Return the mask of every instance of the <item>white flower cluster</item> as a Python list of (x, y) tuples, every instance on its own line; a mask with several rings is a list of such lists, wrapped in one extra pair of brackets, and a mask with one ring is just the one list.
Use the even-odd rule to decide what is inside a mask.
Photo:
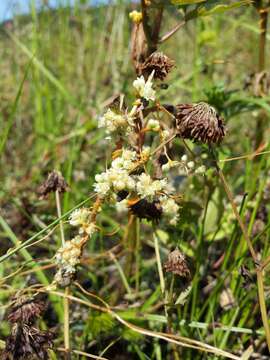
[(82, 239), (79, 235), (69, 241), (66, 241), (64, 245), (57, 251), (55, 258), (58, 266), (58, 270), (54, 278), (55, 282), (60, 285), (69, 285), (72, 278), (76, 272), (76, 265), (80, 262), (80, 258), (82, 249)]
[[(177, 224), (179, 206), (170, 195), (175, 190), (166, 178), (154, 180), (149, 174), (144, 172), (139, 175), (130, 173), (134, 167), (134, 164), (139, 161), (140, 158), (144, 159), (148, 159), (150, 155), (150, 148), (144, 148), (139, 157), (135, 151), (130, 150), (123, 148), (121, 151), (121, 155), (113, 160), (110, 168), (106, 171), (95, 176), (94, 190), (98, 193), (99, 197), (113, 200), (114, 204), (117, 194), (121, 191), (127, 191), (128, 193), (127, 198), (121, 201), (116, 203), (116, 207), (119, 212), (127, 211), (128, 205), (128, 197), (131, 193), (133, 196), (137, 196), (150, 202), (155, 201), (160, 202), (163, 211), (166, 216), (171, 217), (170, 224)], [(79, 224), (84, 222), (86, 217), (85, 211), (81, 215), (82, 219), (78, 220), (77, 213), (74, 217), (70, 224)]]
[(70, 225), (79, 227), (79, 233), (82, 234), (86, 234), (91, 237), (94, 233), (96, 231), (96, 227), (95, 224), (89, 221), (91, 213), (90, 209), (84, 208), (79, 208), (72, 212), (71, 217), (70, 215), (69, 221)]
[(150, 100), (154, 101), (156, 92), (155, 91), (152, 87), (153, 84), (152, 81), (154, 75), (154, 71), (153, 71), (147, 80), (148, 81), (145, 81), (144, 76), (141, 76), (136, 79), (133, 83), (134, 88), (136, 89), (137, 93), (140, 97), (145, 99), (149, 101)]
[(81, 249), (82, 243), (82, 239), (79, 235), (69, 241), (66, 241), (64, 245), (60, 248), (58, 250), (56, 254), (56, 260), (57, 264), (61, 266), (70, 267), (74, 268), (80, 261)]
[(97, 231), (97, 227), (94, 223), (90, 221), (91, 215), (90, 209), (84, 208), (81, 208), (74, 210), (70, 216), (69, 221), (70, 225), (74, 226), (79, 228), (79, 234), (69, 241), (66, 241), (61, 248), (59, 248), (55, 256), (56, 262), (58, 266), (58, 270), (54, 278), (56, 283), (66, 286), (70, 283), (72, 278), (76, 271), (76, 265), (80, 263), (80, 258), (82, 253), (82, 249), (87, 239), (93, 235)]
[(95, 176), (96, 183), (94, 185), (94, 190), (103, 198), (109, 196), (114, 192), (119, 192), (123, 190), (132, 191), (135, 187), (135, 182), (133, 178), (129, 174), (130, 169), (131, 169), (136, 158), (136, 152), (126, 149), (122, 149), (122, 156), (118, 157), (112, 161), (111, 168), (104, 172)]
[(202, 165), (196, 168), (196, 165), (194, 161), (188, 161), (188, 158), (186, 154), (182, 156), (181, 159), (182, 164), (185, 169), (186, 172), (188, 173), (192, 172), (196, 174), (205, 174), (206, 170), (206, 169), (205, 165)]
[(181, 157), (181, 161), (176, 161), (168, 159), (168, 161), (166, 164), (162, 165), (162, 171), (167, 172), (172, 168), (177, 167), (181, 168), (180, 169), (180, 173), (181, 175), (186, 174), (190, 174), (192, 173), (204, 175), (206, 171), (207, 170), (204, 164), (196, 168), (196, 165), (194, 161), (189, 161), (187, 156), (186, 154)]
[(110, 109), (108, 109), (104, 115), (100, 118), (99, 122), (98, 127), (103, 127), (106, 129), (106, 133), (109, 134), (113, 133), (117, 131), (124, 132), (133, 124), (132, 121), (132, 117), (131, 119), (128, 115), (122, 114), (117, 113)]
[(179, 206), (174, 199), (166, 196), (162, 196), (160, 199), (161, 206), (163, 211), (164, 215), (169, 217), (171, 218), (169, 222), (170, 224), (175, 226), (176, 225), (178, 220), (179, 220), (179, 215), (178, 213), (180, 208)]
[(168, 183), (166, 177), (165, 179), (157, 180), (153, 180), (150, 175), (149, 175), (145, 173), (141, 173), (143, 174), (139, 175), (137, 180), (136, 187), (136, 191), (140, 196), (142, 198), (147, 198), (145, 197), (152, 199), (152, 197), (158, 194), (167, 190)]

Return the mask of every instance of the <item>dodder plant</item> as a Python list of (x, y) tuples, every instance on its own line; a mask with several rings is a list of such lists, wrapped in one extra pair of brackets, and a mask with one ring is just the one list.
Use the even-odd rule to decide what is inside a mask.
[[(69, 220), (70, 225), (78, 229), (77, 235), (70, 240), (64, 240), (63, 228), (61, 227), (62, 244), (54, 258), (57, 268), (54, 279), (54, 285), (65, 288), (65, 345), (67, 354), (71, 349), (69, 345), (69, 313), (70, 285), (74, 284), (78, 265), (82, 263), (84, 246), (101, 230), (97, 222), (99, 213), (103, 211), (105, 204), (109, 204), (115, 211), (120, 211), (128, 217), (128, 233), (127, 240), (133, 241), (124, 243), (124, 251), (126, 258), (124, 273), (129, 276), (134, 274), (134, 248), (139, 244), (134, 244), (134, 238), (138, 243), (143, 235), (139, 230), (144, 231), (141, 225), (146, 219), (152, 226), (161, 290), (164, 296), (162, 301), (165, 306), (168, 334), (156, 333), (132, 326), (122, 319), (108, 307), (99, 309), (112, 315), (123, 324), (140, 333), (168, 341), (174, 339), (170, 305), (175, 303), (172, 289), (175, 275), (191, 281), (191, 273), (184, 254), (177, 249), (170, 253), (164, 265), (164, 269), (173, 275), (169, 291), (166, 287), (159, 250), (158, 228), (165, 226), (177, 227), (181, 213), (181, 207), (184, 203), (171, 173), (177, 169), (182, 174), (193, 175), (204, 175), (206, 168), (201, 158), (192, 153), (186, 143), (185, 139), (208, 145), (215, 164), (215, 154), (213, 147), (222, 141), (225, 133), (223, 120), (215, 108), (204, 102), (173, 105), (163, 104), (158, 99), (159, 89), (166, 89), (164, 82), (176, 64), (167, 56), (158, 50), (159, 44), (170, 38), (178, 29), (197, 17), (222, 12), (241, 5), (249, 1), (224, 2), (218, 1), (186, 1), (176, 0), (171, 2), (179, 5), (183, 18), (179, 24), (164, 36), (160, 35), (162, 20), (167, 1), (141, 0), (141, 12), (132, 12), (129, 17), (133, 20), (132, 56), (137, 76), (132, 85), (134, 97), (128, 102), (124, 95), (117, 96), (104, 112), (103, 116), (99, 119), (99, 127), (105, 129), (108, 143), (112, 144), (113, 148), (107, 169), (95, 176), (94, 192), (96, 200), (91, 208), (82, 207), (72, 213)], [(51, 337), (32, 330), (32, 323), (23, 328), (23, 337), (30, 333), (30, 342), (26, 344), (41, 357), (47, 357), (47, 348), (51, 346)], [(66, 182), (53, 171), (41, 191), (45, 195), (51, 191), (55, 192), (58, 215), (61, 219), (61, 211), (59, 194), (65, 190)], [(258, 265), (258, 259), (234, 202), (232, 195), (221, 170), (216, 163), (216, 168), (233, 207), (235, 214), (248, 244), (255, 264)], [(269, 338), (266, 309), (264, 301), (262, 272), (270, 260), (266, 259), (258, 268), (258, 281), (260, 305), (268, 342)], [(176, 344), (212, 352), (231, 358), (238, 358), (233, 355), (189, 339), (184, 339), (181, 343), (174, 340)], [(187, 150), (186, 154), (171, 155), (176, 138), (180, 139)], [(6, 350), (12, 355), (18, 356), (12, 344), (13, 335), (22, 328), (15, 325), (12, 329), (12, 333), (7, 342)], [(183, 303), (189, 294), (190, 286), (176, 302)], [(136, 293), (141, 285), (136, 278)], [(46, 291), (55, 291), (55, 287), (51, 286)], [(23, 346), (23, 357), (28, 355)], [(35, 341), (35, 335), (39, 336), (39, 342)], [(175, 360), (178, 355), (174, 347)], [(13, 249), (6, 257), (15, 252)], [(25, 329), (31, 330), (26, 334)]]

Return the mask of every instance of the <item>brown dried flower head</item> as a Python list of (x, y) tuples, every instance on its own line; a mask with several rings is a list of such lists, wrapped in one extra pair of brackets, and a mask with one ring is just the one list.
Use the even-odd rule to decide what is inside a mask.
[(11, 335), (7, 338), (6, 342), (6, 346), (4, 351), (1, 355), (1, 359), (8, 360), (24, 360), (35, 359), (48, 360), (48, 349), (52, 347), (52, 341), (54, 337), (54, 333), (47, 331), (41, 331), (31, 326), (18, 324), (14, 324), (12, 328)]
[(55, 170), (50, 173), (49, 173), (47, 178), (44, 183), (42, 183), (40, 187), (38, 189), (38, 193), (42, 198), (44, 197), (51, 192), (56, 192), (56, 190), (61, 193), (66, 192), (68, 189), (68, 185), (65, 180), (61, 173)]
[(153, 70), (155, 71), (154, 76), (154, 78), (159, 79), (163, 81), (175, 65), (175, 62), (171, 59), (161, 52), (154, 52), (147, 58), (143, 64), (142, 63), (141, 71), (144, 76), (145, 77), (149, 77)]
[(182, 277), (190, 277), (190, 271), (186, 261), (185, 255), (177, 249), (176, 249), (170, 253), (166, 262), (164, 265), (166, 272), (171, 272)]
[(41, 302), (34, 299), (35, 298), (30, 298), (25, 296), (21, 296), (16, 299), (16, 300), (10, 311), (9, 315), (8, 316), (8, 321), (12, 323), (21, 323), (29, 325), (33, 324), (36, 319), (41, 315), (45, 308), (45, 304)]
[(162, 209), (160, 205), (159, 201), (156, 201), (150, 202), (144, 199), (139, 199), (141, 200), (129, 201), (128, 205), (131, 212), (139, 218), (142, 219), (146, 219), (150, 221), (157, 222), (160, 220), (162, 213)]
[(201, 102), (197, 104), (181, 104), (176, 106), (176, 126), (177, 134), (182, 137), (188, 139), (195, 141), (199, 141), (210, 144), (213, 143), (220, 143), (225, 135), (225, 128), (223, 122), (223, 120), (212, 106), (204, 102)]
[(140, 74), (140, 69), (146, 58), (147, 48), (147, 42), (145, 34), (143, 29), (143, 25), (141, 21), (140, 23), (134, 23), (131, 35), (131, 56), (133, 64), (137, 74)]

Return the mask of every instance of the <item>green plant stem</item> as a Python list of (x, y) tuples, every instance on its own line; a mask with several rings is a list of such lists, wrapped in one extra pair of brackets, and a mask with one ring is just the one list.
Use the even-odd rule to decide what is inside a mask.
[(156, 256), (158, 272), (159, 276), (160, 284), (161, 291), (164, 296), (165, 293), (165, 284), (164, 275), (163, 273), (161, 260), (160, 255), (159, 246), (158, 237), (155, 231), (154, 232), (153, 234), (155, 251)]
[(265, 8), (261, 8), (258, 10), (260, 19), (259, 24), (260, 32), (259, 51), (259, 72), (263, 71), (265, 68), (266, 47), (267, 24), (268, 20), (268, 12), (269, 10)]
[(229, 187), (222, 171), (216, 163), (216, 166), (219, 177), (220, 178), (223, 185), (225, 191), (230, 202), (235, 216), (238, 222), (244, 237), (246, 241), (251, 255), (255, 264), (257, 264), (257, 256), (252, 244), (252, 243), (247, 230), (237, 209), (237, 207), (234, 201), (232, 192), (231, 191)]
[(124, 271), (127, 277), (130, 277), (132, 273), (132, 269), (134, 261), (134, 258), (136, 246), (136, 237), (137, 239), (136, 230), (136, 218), (133, 214), (129, 213), (128, 216), (128, 222), (126, 228), (123, 242), (126, 249), (127, 253), (126, 259), (124, 267)]
[[(63, 299), (64, 319), (64, 342), (66, 354), (66, 359), (70, 359), (70, 342), (69, 331), (70, 333), (69, 324), (69, 320), (70, 322), (69, 315), (69, 301), (68, 296), (70, 292), (70, 291), (69, 287), (65, 287), (65, 295)], [(63, 223), (61, 219), (62, 216), (61, 211), (61, 204), (59, 192), (57, 189), (55, 193), (56, 203), (57, 213), (59, 221), (60, 231), (62, 246), (66, 245), (65, 244), (65, 240)]]
[(57, 215), (58, 215), (60, 231), (62, 247), (63, 246), (65, 245), (65, 239), (64, 232), (63, 221), (61, 219), (62, 214), (61, 213), (61, 205), (59, 192), (60, 191), (56, 190), (55, 195), (56, 199)]
[(140, 279), (140, 253), (141, 247), (140, 228), (140, 221), (137, 217), (136, 219), (136, 268), (135, 273), (136, 293), (140, 292), (139, 291)]
[(265, 332), (266, 340), (267, 340), (268, 350), (270, 353), (270, 332), (269, 321), (268, 319), (266, 306), (264, 292), (263, 273), (260, 269), (257, 269), (257, 273), (256, 271), (257, 276), (258, 294), (262, 320)]
[(118, 271), (122, 280), (124, 286), (126, 290), (127, 294), (131, 295), (132, 293), (132, 291), (130, 287), (126, 276), (120, 264), (114, 254), (111, 251), (110, 256), (111, 258), (115, 264)]
[[(259, 38), (259, 52), (258, 67), (258, 71), (261, 72), (265, 70), (266, 47), (267, 26), (268, 18), (268, 13), (269, 9), (265, 8), (264, 9), (263, 2), (258, 0), (257, 5), (257, 9), (259, 16), (259, 29), (260, 33)], [(261, 111), (259, 115), (257, 120), (256, 133), (256, 148), (259, 146), (263, 138), (264, 124), (266, 119), (265, 116), (265, 112)]]

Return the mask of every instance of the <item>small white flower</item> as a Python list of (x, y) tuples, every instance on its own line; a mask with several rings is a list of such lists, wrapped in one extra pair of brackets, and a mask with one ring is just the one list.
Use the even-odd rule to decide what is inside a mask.
[(123, 166), (129, 167), (131, 163), (127, 160), (123, 162), (123, 158), (116, 158), (113, 163), (113, 167), (102, 173), (95, 176), (96, 183), (94, 185), (95, 190), (101, 197), (105, 197), (112, 194), (112, 192), (118, 192), (123, 190), (127, 190), (129, 191), (135, 189), (135, 183), (134, 179), (130, 176), (128, 172)]
[(174, 199), (164, 196), (160, 198), (160, 201), (164, 215), (171, 217), (170, 221), (168, 222), (172, 225), (176, 225), (179, 218), (179, 214), (178, 214), (180, 206), (179, 208), (179, 206), (175, 201)]
[(171, 166), (170, 167), (170, 162), (169, 161), (163, 165), (162, 166), (162, 171), (164, 172), (168, 172), (170, 170)]
[(121, 201), (116, 203), (116, 211), (120, 213), (124, 213), (128, 211), (128, 209), (127, 200), (125, 199)]
[(182, 162), (187, 162), (188, 158), (186, 154), (184, 154), (181, 158)]
[(162, 171), (166, 172), (170, 170), (170, 169), (179, 165), (179, 162), (177, 161), (169, 160), (166, 164), (162, 165)]
[(176, 203), (174, 199), (163, 196), (163, 197), (160, 198), (161, 205), (164, 213), (169, 214), (173, 214), (177, 213), (179, 209), (179, 205)]
[(102, 127), (106, 128), (106, 132), (109, 134), (118, 130), (125, 130), (128, 126), (129, 125), (127, 120), (125, 116), (121, 114), (116, 113), (110, 109), (108, 109), (104, 115), (100, 118), (99, 122), (98, 127)]
[(87, 222), (88, 218), (90, 214), (90, 210), (86, 208), (81, 208), (74, 210), (70, 216), (69, 221), (70, 225), (75, 226), (80, 226)]
[(195, 172), (197, 174), (204, 174), (206, 172), (206, 168), (205, 165), (202, 165), (196, 169)]
[(160, 125), (158, 120), (150, 119), (147, 124), (147, 127), (149, 130), (156, 131), (156, 132), (160, 130)]
[(153, 182), (150, 176), (144, 173), (142, 173), (139, 177), (139, 179), (137, 185), (137, 191), (140, 195), (144, 197), (147, 196), (151, 196), (155, 194), (155, 192), (153, 189), (152, 184)]
[(179, 219), (179, 215), (174, 216), (169, 222), (171, 224), (169, 225), (176, 226)]
[(109, 193), (110, 189), (110, 184), (108, 174), (107, 172), (102, 172), (104, 173), (98, 174), (95, 177), (96, 182), (94, 185), (94, 189), (100, 196), (104, 197)]
[(120, 157), (118, 157), (112, 161), (111, 167), (115, 169), (120, 169), (129, 170), (132, 168), (133, 164), (133, 163), (136, 159), (136, 153), (137, 152), (126, 149), (123, 149)]
[(93, 237), (92, 236), (97, 230), (97, 228), (95, 224), (93, 223), (88, 223), (90, 224), (86, 224), (83, 228), (80, 229), (80, 233), (86, 233), (89, 237)]
[(161, 137), (164, 142), (166, 140), (169, 139), (170, 135), (170, 131), (165, 129), (165, 131), (164, 129), (161, 133)]
[(69, 265), (73, 267), (80, 262), (81, 250), (81, 244), (82, 238), (81, 240), (80, 236), (76, 236), (75, 238), (69, 241), (65, 242), (65, 244), (60, 248), (58, 250), (55, 257), (56, 258), (56, 262), (60, 265), (64, 265), (65, 266)]
[(122, 150), (122, 154), (121, 157), (125, 160), (127, 160), (132, 161), (136, 159), (136, 152), (128, 149), (123, 148)]
[(141, 153), (141, 158), (148, 159), (150, 157), (151, 153), (151, 148), (148, 146), (144, 146)]
[(150, 100), (154, 101), (155, 99), (155, 90), (153, 90), (152, 85), (152, 79), (154, 75), (154, 71), (153, 71), (146, 82), (143, 76), (137, 78), (133, 83), (133, 85), (140, 97), (147, 99), (145, 100)]
[(189, 161), (187, 164), (187, 166), (189, 169), (193, 169), (195, 167), (195, 163), (193, 161)]
[(138, 193), (142, 198), (147, 197), (152, 197), (166, 188), (168, 183), (166, 179), (158, 180), (152, 180), (151, 176), (147, 174), (143, 173), (138, 177), (138, 183), (137, 181), (136, 188)]

